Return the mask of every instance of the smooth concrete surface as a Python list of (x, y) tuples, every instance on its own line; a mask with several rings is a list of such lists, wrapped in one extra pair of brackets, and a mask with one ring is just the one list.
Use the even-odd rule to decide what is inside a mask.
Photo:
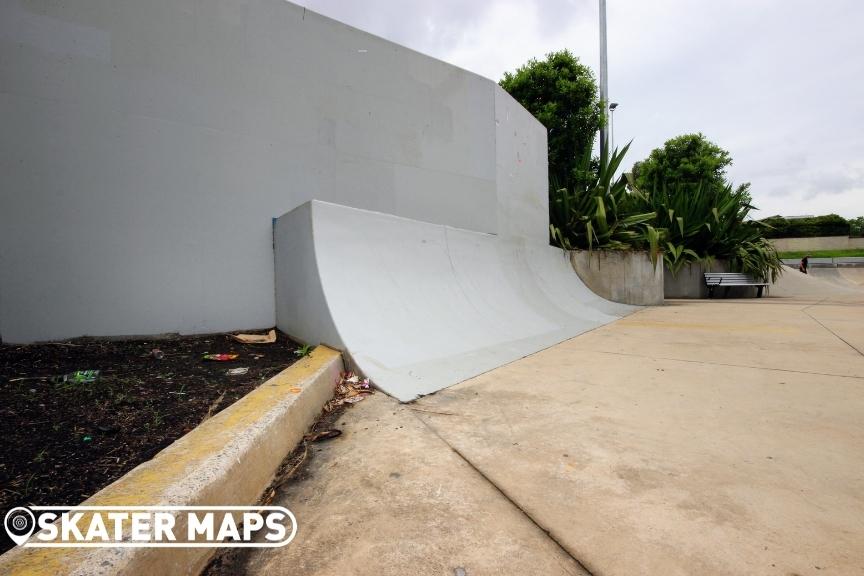
[[(319, 346), (307, 356), (261, 385), (243, 398), (196, 428), (83, 503), (90, 506), (130, 506), (251, 505), (256, 503), (284, 458), (294, 449), (332, 395), (343, 365), (342, 357), (338, 352)], [(162, 574), (198, 574), (216, 549), (212, 548), (16, 548), (0, 556), (0, 574), (11, 576), (72, 576)], [(185, 519), (177, 517), (177, 532), (185, 531)]]
[(0, 339), (10, 343), (82, 336), (216, 332), (274, 325), (272, 219), (314, 198), (472, 230), (547, 242), (546, 129), (492, 81), (279, 0), (146, 1), (126, 0), (79, 0), (62, 3), (0, 1), (0, 202)]
[(507, 574), (586, 575), (578, 564), (502, 494), (415, 417), (411, 408), (379, 394), (351, 407), (336, 423), (343, 432), (336, 440), (313, 445), (310, 461), (297, 480), (287, 483), (273, 503), (289, 508), (298, 519), (298, 532), (294, 542), (283, 548), (255, 550), (241, 556), (242, 560), (223, 573), (256, 575), (271, 574), (314, 576), (354, 575), (359, 576), (491, 576)]
[(570, 252), (570, 260), (576, 273), (586, 286), (598, 295), (615, 302), (636, 305), (661, 305), (664, 300), (664, 267), (661, 255), (656, 266), (651, 262), (649, 254), (644, 251), (577, 250)]
[(770, 240), (777, 250), (781, 252), (792, 251), (840, 250), (864, 248), (864, 237), (832, 236), (824, 237), (796, 238), (783, 238)]
[[(495, 104), (494, 109), (496, 166), (497, 234), (504, 237), (517, 237), (545, 245), (549, 244), (548, 174), (547, 130), (508, 93), (495, 84)], [(458, 222), (440, 220), (441, 223), (483, 232), (477, 227), (463, 225)], [(457, 211), (465, 210), (462, 205), (449, 207)], [(417, 219), (438, 222), (420, 215)]]
[(817, 267), (811, 268), (808, 272), (812, 277), (844, 287), (851, 288), (864, 289), (864, 266), (860, 267), (850, 267)]
[[(864, 289), (855, 283), (860, 277), (860, 273), (852, 269), (851, 274), (842, 277), (850, 282), (841, 281), (839, 274), (830, 274), (831, 268), (821, 269), (814, 273), (803, 274), (795, 268), (785, 267), (783, 273), (776, 283), (769, 287), (768, 295), (773, 298), (780, 298), (788, 300), (816, 302), (861, 303), (864, 298)], [(823, 275), (823, 271), (830, 271)]]
[(864, 349), (864, 303), (820, 304), (818, 299), (767, 298), (735, 301), (683, 301), (648, 309), (416, 402), (417, 414), (595, 575), (850, 575), (864, 573)]
[(590, 291), (573, 271), (567, 254), (559, 249), (525, 240), (485, 234), (312, 200), (277, 220), (275, 232), (277, 327), (301, 341), (331, 345), (347, 352), (352, 362), (382, 390), (403, 401), (409, 401), (517, 359), (628, 314), (637, 308), (607, 301)]

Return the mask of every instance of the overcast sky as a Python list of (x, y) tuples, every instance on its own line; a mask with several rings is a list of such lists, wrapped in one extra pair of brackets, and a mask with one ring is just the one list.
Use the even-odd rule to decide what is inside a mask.
[[(837, 213), (850, 218), (864, 213), (864, 2), (856, 0), (607, 0), (610, 100), (621, 104), (614, 116), (615, 144), (634, 140), (626, 164), (632, 164), (675, 135), (699, 131), (730, 152), (735, 162), (728, 173), (735, 182), (751, 182), (755, 205), (761, 209), (757, 216)], [(568, 48), (596, 72), (598, 68), (598, 0), (300, 0), (307, 8), (498, 81), (503, 73), (554, 50)]]

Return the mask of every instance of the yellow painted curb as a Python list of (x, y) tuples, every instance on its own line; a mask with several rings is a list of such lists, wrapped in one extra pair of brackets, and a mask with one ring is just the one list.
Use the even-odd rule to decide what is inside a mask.
[[(125, 505), (250, 505), (255, 503), (271, 481), (278, 466), (297, 444), (331, 397), (343, 365), (340, 353), (320, 345), (310, 354), (261, 385), (231, 406), (205, 422), (83, 503), (90, 506)], [(16, 548), (0, 556), (0, 573), (5, 575), (198, 574), (215, 550), (210, 548)]]

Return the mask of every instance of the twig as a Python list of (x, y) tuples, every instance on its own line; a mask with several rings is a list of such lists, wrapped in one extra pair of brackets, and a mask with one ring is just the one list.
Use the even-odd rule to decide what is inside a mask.
[(202, 420), (203, 422), (210, 418), (215, 410), (216, 410), (221, 403), (225, 396), (227, 389), (222, 392), (222, 393), (210, 406), (206, 415)]
[(306, 460), (308, 453), (308, 443), (304, 439), (303, 446), (303, 453), (299, 461), (286, 472), (280, 475), (280, 476), (272, 485), (273, 490), (277, 489), (290, 479), (293, 475)]
[(428, 410), (419, 408), (411, 407), (408, 408), (413, 411), (435, 414), (444, 415), (457, 415), (456, 413), (439, 411)]

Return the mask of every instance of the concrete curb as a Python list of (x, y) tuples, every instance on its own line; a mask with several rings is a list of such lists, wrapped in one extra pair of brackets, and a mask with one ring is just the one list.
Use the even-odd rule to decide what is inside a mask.
[[(83, 503), (89, 505), (250, 505), (255, 503), (268, 485), (280, 463), (297, 444), (333, 393), (335, 383), (343, 366), (340, 353), (320, 345), (308, 356), (261, 385), (242, 399), (196, 428)], [(0, 556), (0, 573), (11, 575), (197, 574), (216, 550), (211, 548), (16, 548)]]

